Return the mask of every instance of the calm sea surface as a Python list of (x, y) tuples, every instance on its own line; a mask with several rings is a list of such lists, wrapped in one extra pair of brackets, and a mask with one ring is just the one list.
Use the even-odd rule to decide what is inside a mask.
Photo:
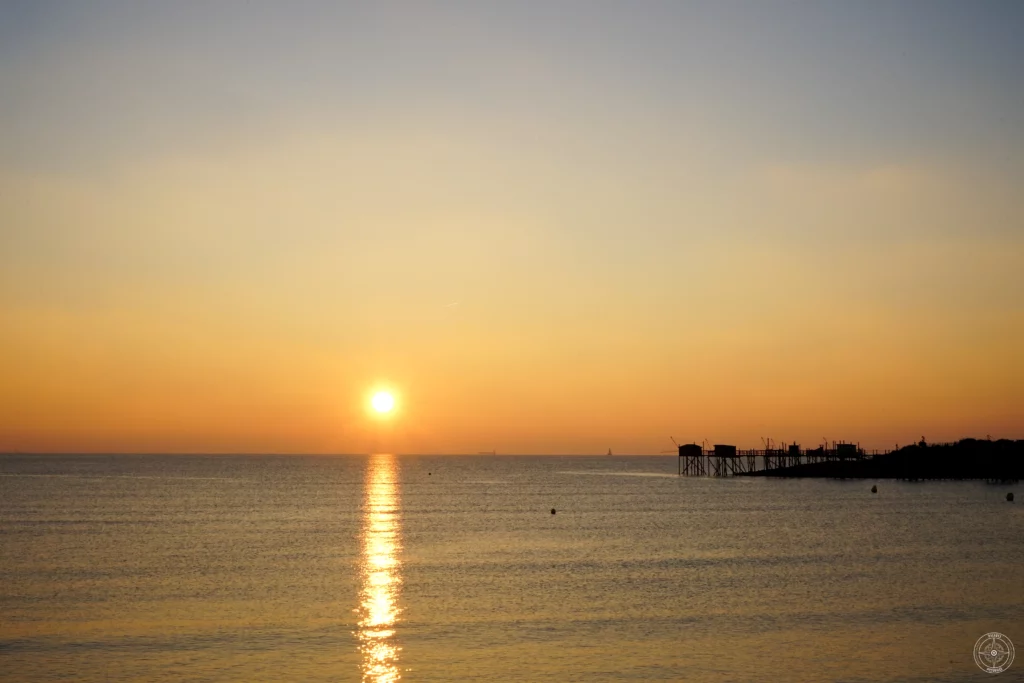
[[(379, 457), (8, 456), (0, 459), (0, 676), (3, 681), (798, 681), (990, 681), (972, 660), (974, 641), (987, 632), (999, 630), (1024, 649), (1024, 503), (1006, 503), (1008, 487), (971, 483), (909, 483), (857, 481), (676, 478), (676, 458), (576, 457)], [(1024, 681), (1024, 653), (993, 681)]]

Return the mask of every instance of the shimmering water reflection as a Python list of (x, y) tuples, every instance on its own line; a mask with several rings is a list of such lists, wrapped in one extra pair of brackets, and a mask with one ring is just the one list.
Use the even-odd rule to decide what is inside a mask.
[(363, 683), (390, 683), (401, 678), (398, 662), (400, 649), (396, 641), (396, 627), (400, 612), (397, 602), (402, 580), (399, 553), (401, 548), (397, 469), (394, 456), (383, 454), (371, 456), (366, 472), (363, 517), (361, 570), (362, 582), (359, 607), (358, 634), (362, 656), (361, 666)]
[[(1024, 542), (1024, 515), (1019, 486), (948, 482), (722, 479), (677, 477), (675, 457), (436, 456), (0, 456), (0, 680), (37, 683), (342, 682), (360, 681), (529, 683), (555, 681), (736, 683), (850, 681), (862, 683), (1024, 682)], [(979, 637), (1000, 631), (1018, 648), (1017, 662), (995, 679), (978, 668), (973, 653)]]

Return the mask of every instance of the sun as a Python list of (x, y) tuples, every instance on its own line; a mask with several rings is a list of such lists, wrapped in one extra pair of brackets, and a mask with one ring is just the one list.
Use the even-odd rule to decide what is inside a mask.
[(373, 396), (371, 400), (371, 404), (374, 410), (379, 413), (384, 414), (391, 412), (394, 408), (395, 404), (394, 396), (389, 392), (385, 391), (378, 391)]

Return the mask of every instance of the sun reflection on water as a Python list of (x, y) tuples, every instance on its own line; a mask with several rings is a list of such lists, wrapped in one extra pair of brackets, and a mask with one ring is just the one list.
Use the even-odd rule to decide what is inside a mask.
[(399, 649), (395, 641), (395, 627), (400, 610), (396, 604), (401, 584), (399, 553), (400, 547), (400, 526), (396, 459), (391, 455), (373, 455), (370, 460), (366, 477), (363, 517), (362, 586), (360, 596), (358, 635), (362, 657), (362, 682), (367, 683), (390, 683), (401, 679), (398, 663)]

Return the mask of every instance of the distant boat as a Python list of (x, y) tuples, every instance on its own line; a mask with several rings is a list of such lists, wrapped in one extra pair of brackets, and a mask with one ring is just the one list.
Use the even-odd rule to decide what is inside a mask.
[(607, 456), (613, 456), (612, 451), (609, 447), (607, 454)]

